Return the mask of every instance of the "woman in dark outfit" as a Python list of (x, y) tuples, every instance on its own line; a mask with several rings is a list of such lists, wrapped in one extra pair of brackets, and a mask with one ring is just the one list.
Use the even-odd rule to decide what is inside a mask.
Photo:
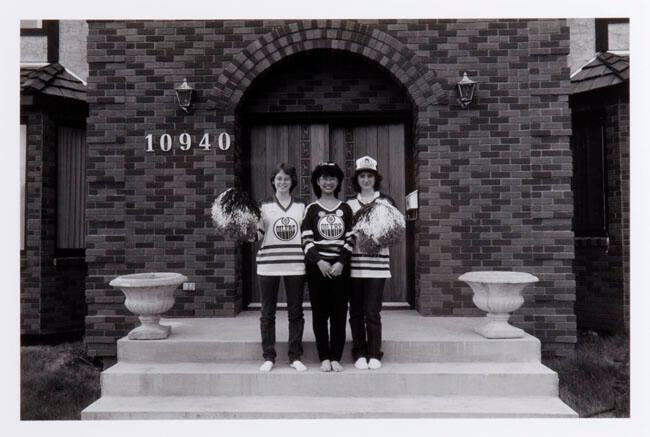
[(313, 319), (313, 327), (322, 371), (342, 371), (343, 367), (340, 363), (345, 343), (349, 277), (350, 273), (350, 260), (353, 244), (353, 237), (351, 232), (352, 210), (348, 205), (337, 198), (344, 175), (341, 169), (334, 163), (325, 162), (318, 165), (313, 171), (311, 177), (312, 187), (318, 199), (307, 206), (302, 223), (302, 240), (306, 261), (306, 272)]

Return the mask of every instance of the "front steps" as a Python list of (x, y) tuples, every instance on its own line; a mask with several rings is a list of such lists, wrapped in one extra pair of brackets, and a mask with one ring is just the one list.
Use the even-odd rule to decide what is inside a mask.
[(255, 418), (488, 417), (578, 417), (573, 411), (559, 400), (557, 374), (540, 363), (540, 342), (530, 335), (520, 339), (486, 340), (471, 330), (482, 321), (478, 318), (439, 318), (423, 317), (413, 311), (386, 311), (382, 313), (384, 329), (384, 364), (380, 370), (358, 370), (353, 367), (348, 343), (344, 352), (344, 373), (320, 373), (311, 326), (311, 312), (305, 311), (304, 361), (308, 368), (307, 372), (298, 372), (286, 365), (287, 331), (286, 312), (279, 312), (277, 319), (278, 356), (274, 369), (268, 373), (258, 372), (262, 361), (259, 337), (259, 312), (244, 312), (233, 318), (203, 319), (169, 319), (163, 322), (172, 326), (172, 334), (167, 340), (133, 341), (123, 338), (118, 341), (118, 363), (101, 374), (102, 397), (82, 412), (82, 419), (192, 419)]

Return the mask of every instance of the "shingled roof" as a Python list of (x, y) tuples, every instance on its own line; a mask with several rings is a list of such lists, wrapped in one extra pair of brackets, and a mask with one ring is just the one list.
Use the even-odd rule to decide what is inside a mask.
[(597, 56), (582, 67), (571, 77), (572, 89), (572, 94), (580, 93), (588, 91), (618, 84), (629, 80), (629, 56), (623, 56), (608, 52), (597, 53)]
[(21, 67), (20, 72), (21, 94), (41, 94), (55, 96), (82, 101), (86, 102), (86, 87), (83, 82), (71, 74), (59, 63), (54, 63), (41, 67)]

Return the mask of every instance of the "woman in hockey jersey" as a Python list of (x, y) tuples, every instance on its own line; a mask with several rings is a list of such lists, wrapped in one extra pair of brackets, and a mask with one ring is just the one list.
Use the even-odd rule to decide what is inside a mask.
[[(356, 369), (377, 369), (381, 367), (381, 361), (383, 354), (381, 350), (382, 330), (380, 313), (382, 304), (383, 290), (386, 278), (391, 278), (389, 248), (382, 248), (377, 255), (370, 255), (363, 252), (356, 243), (352, 254), (351, 265), (350, 304), (350, 324), (353, 341), (352, 353)], [(379, 198), (384, 198), (394, 205), (393, 200), (379, 192), (381, 177), (377, 170), (377, 161), (369, 156), (365, 156), (356, 160), (355, 172), (353, 181), (353, 186), (358, 195), (347, 201), (354, 213)]]
[(274, 193), (273, 198), (262, 203), (260, 210), (262, 215), (259, 225), (259, 233), (263, 240), (256, 257), (257, 271), (261, 294), (261, 313), (260, 324), (264, 362), (260, 368), (261, 371), (270, 371), (274, 365), (276, 356), (275, 345), (275, 318), (280, 277), (283, 277), (286, 291), (289, 326), (289, 347), (288, 351), (290, 366), (299, 371), (307, 370), (300, 358), (303, 352), (302, 341), (304, 322), (302, 307), (305, 275), (304, 254), (302, 250), (300, 228), (305, 209), (304, 203), (295, 202), (291, 194), (297, 183), (297, 176), (295, 168), (283, 163), (278, 165), (271, 178), (271, 182)]
[(313, 328), (322, 371), (342, 371), (343, 367), (340, 363), (345, 342), (348, 293), (349, 265), (353, 242), (351, 229), (352, 219), (352, 211), (348, 205), (337, 198), (344, 175), (341, 169), (334, 163), (325, 162), (318, 165), (313, 171), (311, 177), (312, 186), (318, 200), (307, 206), (302, 224), (302, 242), (306, 259), (307, 278), (313, 319)]

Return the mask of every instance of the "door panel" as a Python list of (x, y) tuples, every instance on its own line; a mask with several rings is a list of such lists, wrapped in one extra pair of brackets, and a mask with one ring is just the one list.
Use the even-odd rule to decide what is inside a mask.
[[(400, 211), (405, 212), (405, 179), (404, 124), (378, 124), (349, 127), (332, 126), (330, 135), (335, 146), (333, 157), (340, 166), (345, 161), (346, 177), (346, 198), (355, 195), (350, 182), (354, 174), (354, 160), (362, 156), (369, 155), (378, 160), (378, 171), (382, 176), (381, 191), (393, 198)], [(406, 302), (407, 298), (406, 263), (406, 242), (403, 238), (398, 245), (391, 247), (391, 270), (392, 278), (386, 281), (383, 298), (383, 302)], [(343, 152), (338, 146), (343, 141)]]
[[(300, 141), (300, 125), (293, 124), (291, 125), (261, 125), (253, 126), (250, 133), (251, 147), (251, 169), (250, 182), (251, 196), (257, 203), (274, 196), (270, 180), (276, 166), (281, 162), (285, 162), (296, 167), (300, 181), (301, 172), (300, 163), (301, 150)], [(255, 255), (262, 242), (250, 244), (249, 265), (251, 285), (247, 288), (251, 291), (250, 302), (260, 302), (260, 292), (256, 272)], [(278, 296), (278, 302), (286, 302), (286, 295), (283, 284), (281, 281)], [(300, 185), (294, 189), (294, 193), (299, 197)]]
[[(298, 174), (298, 185), (293, 192), (294, 196), (307, 204), (315, 200), (311, 187), (310, 176), (311, 170), (322, 161), (334, 161), (345, 171), (345, 177), (339, 198), (343, 200), (354, 195), (351, 180), (353, 176), (355, 159), (368, 154), (378, 160), (378, 169), (383, 178), (381, 191), (392, 197), (400, 211), (404, 212), (405, 198), (404, 124), (368, 124), (352, 126), (331, 125), (322, 124), (281, 124), (252, 126), (250, 134), (250, 157), (251, 161), (250, 176), (251, 195), (258, 202), (273, 195), (270, 183), (271, 174), (278, 163), (284, 162), (296, 167)], [(400, 244), (391, 248), (391, 271), (393, 278), (387, 281), (384, 292), (384, 302), (407, 302), (406, 267), (406, 243), (404, 239)], [(251, 245), (250, 267), (251, 274), (251, 302), (259, 302), (259, 290), (255, 272), (255, 253), (261, 243)], [(287, 302), (282, 283), (277, 301)]]

